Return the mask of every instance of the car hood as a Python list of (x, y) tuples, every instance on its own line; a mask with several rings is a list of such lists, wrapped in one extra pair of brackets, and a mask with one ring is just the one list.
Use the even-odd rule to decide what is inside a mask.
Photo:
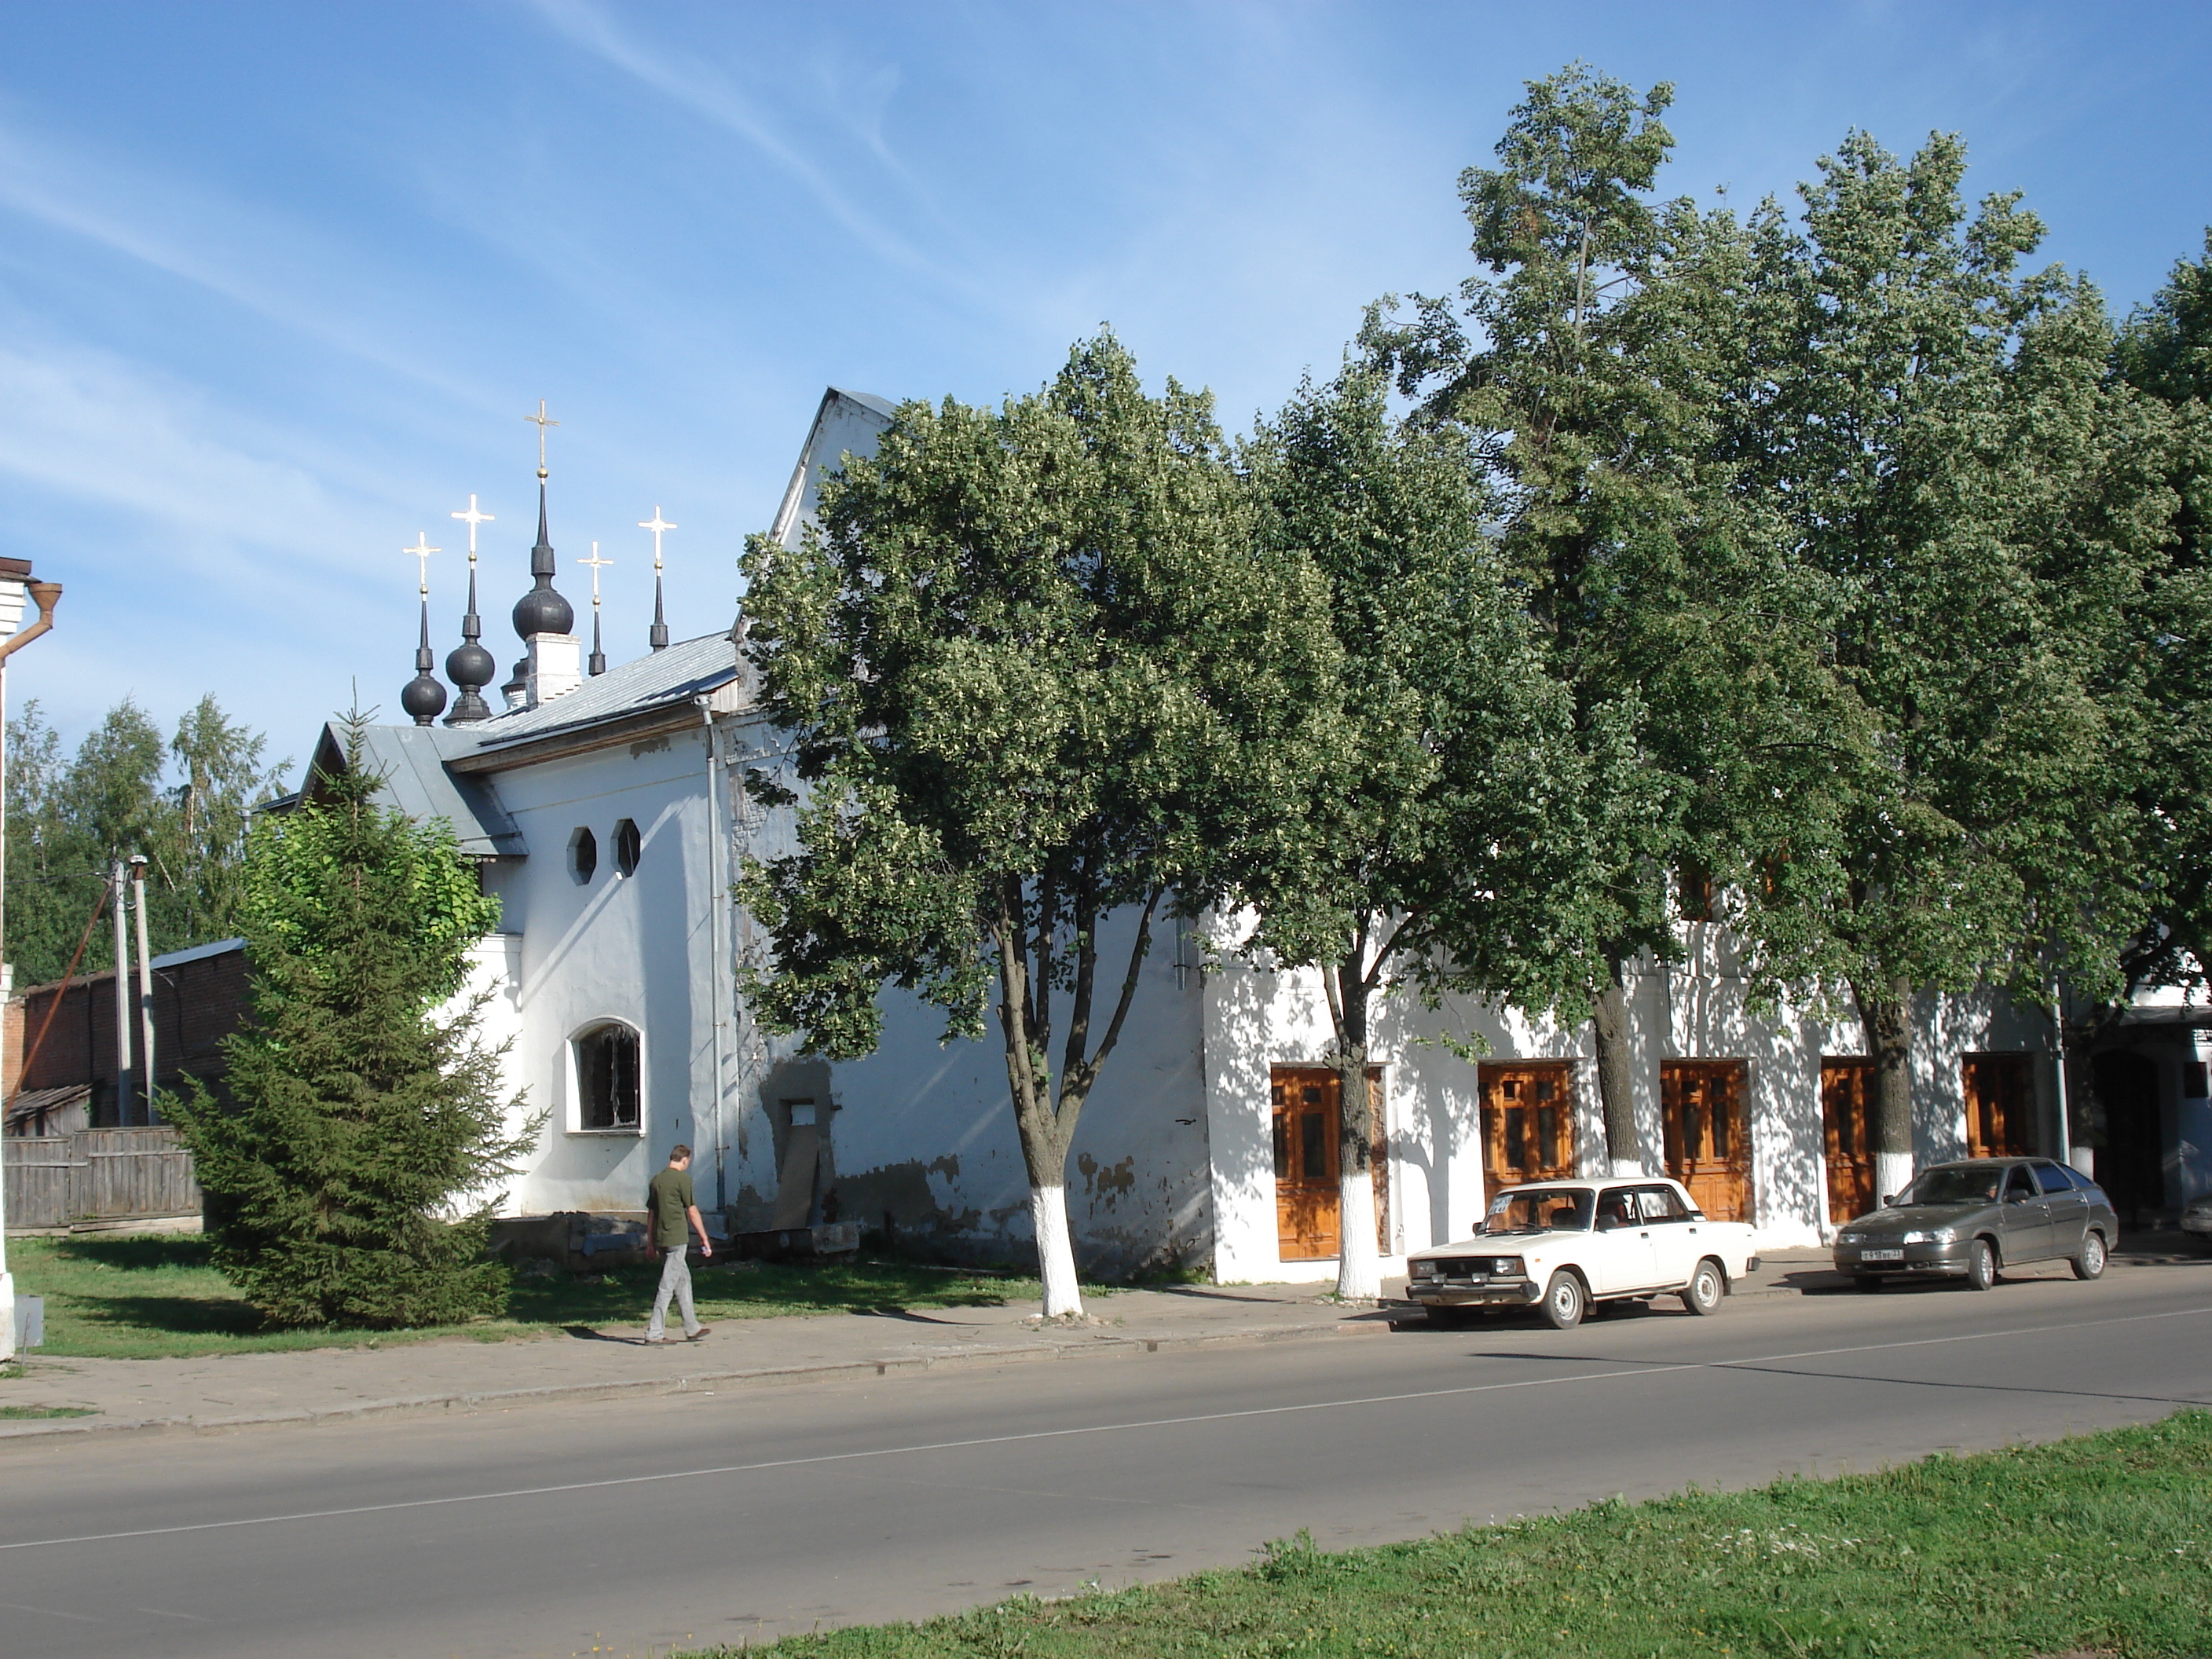
[(1918, 1230), (1928, 1230), (1956, 1224), (1996, 1206), (1987, 1200), (1958, 1204), (1912, 1206), (1883, 1210), (1857, 1218), (1846, 1224), (1849, 1231), (1884, 1236)]
[(1408, 1261), (1468, 1255), (1522, 1254), (1557, 1240), (1585, 1238), (1589, 1234), (1534, 1231), (1476, 1236), (1442, 1245), (1430, 1247), (1409, 1253)]

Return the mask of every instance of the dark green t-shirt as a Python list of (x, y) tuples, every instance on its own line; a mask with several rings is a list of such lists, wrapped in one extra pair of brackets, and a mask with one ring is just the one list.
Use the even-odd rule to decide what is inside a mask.
[(648, 1188), (648, 1207), (653, 1218), (653, 1238), (657, 1249), (670, 1249), (685, 1248), (688, 1241), (688, 1210), (696, 1203), (692, 1179), (689, 1170), (666, 1167), (653, 1176)]

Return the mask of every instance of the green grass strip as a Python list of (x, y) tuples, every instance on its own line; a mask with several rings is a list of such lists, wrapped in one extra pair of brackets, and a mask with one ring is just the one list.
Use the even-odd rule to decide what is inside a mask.
[(1154, 1586), (1047, 1602), (1021, 1601), (922, 1624), (860, 1628), (787, 1638), (769, 1650), (781, 1659), (1047, 1659), (1204, 1655), (1208, 1659), (1650, 1659), (1771, 1655), (1782, 1659), (1984, 1659), (2094, 1651), (2139, 1659), (2212, 1656), (2212, 1413), (2192, 1410), (2154, 1425), (1986, 1454), (1937, 1456), (1882, 1472), (1830, 1480), (1789, 1479), (1744, 1493), (1691, 1492), (1644, 1503), (1607, 1502), (1583, 1510), (1380, 1547), (1325, 1553), (1304, 1537), (1270, 1546), (1254, 1565)]
[[(659, 1278), (657, 1265), (594, 1275), (518, 1276), (506, 1317), (421, 1330), (376, 1331), (269, 1328), (211, 1262), (208, 1240), (189, 1234), (94, 1235), (11, 1240), (8, 1251), (21, 1292), (46, 1297), (43, 1356), (143, 1358), (392, 1344), (456, 1336), (493, 1341), (544, 1334), (570, 1328), (645, 1327)], [(896, 1265), (793, 1266), (748, 1263), (694, 1268), (698, 1315), (709, 1324), (781, 1316), (930, 1310), (1038, 1301), (1042, 1292), (1036, 1279)]]
[(75, 1418), (98, 1414), (94, 1408), (74, 1407), (12, 1406), (0, 1406), (0, 1420), (21, 1420)]

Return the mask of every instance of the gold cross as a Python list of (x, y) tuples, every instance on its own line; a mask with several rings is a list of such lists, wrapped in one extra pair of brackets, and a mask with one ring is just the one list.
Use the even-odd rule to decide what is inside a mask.
[(561, 423), (557, 421), (548, 418), (545, 413), (545, 400), (541, 398), (538, 410), (534, 415), (526, 415), (525, 419), (534, 423), (539, 428), (538, 443), (539, 452), (538, 473), (542, 481), (548, 477), (545, 463), (545, 447), (546, 428)]
[(599, 544), (596, 540), (592, 543), (592, 556), (588, 558), (580, 558), (574, 562), (592, 568), (592, 602), (596, 610), (600, 605), (599, 570), (611, 566), (615, 562), (604, 559), (599, 556)]
[(680, 526), (663, 520), (660, 507), (656, 503), (653, 520), (647, 521), (639, 521), (639, 527), (645, 528), (653, 532), (654, 542), (654, 568), (657, 574), (662, 570), (662, 536), (666, 532)]
[(453, 511), (449, 516), (465, 522), (468, 526), (469, 539), (468, 556), (472, 567), (477, 561), (477, 540), (478, 526), (483, 523), (495, 521), (495, 516), (479, 512), (477, 494), (471, 493), (467, 511)]
[(427, 560), (430, 555), (441, 551), (441, 549), (427, 545), (427, 533), (418, 531), (417, 545), (402, 548), (403, 554), (417, 557), (419, 568), (419, 592), (423, 598), (427, 599)]

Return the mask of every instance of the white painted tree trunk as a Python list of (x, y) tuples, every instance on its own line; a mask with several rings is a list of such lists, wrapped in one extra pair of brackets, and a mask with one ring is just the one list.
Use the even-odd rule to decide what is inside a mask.
[(1614, 1158), (1610, 1160), (1610, 1175), (1615, 1178), (1632, 1178), (1642, 1176), (1646, 1172), (1640, 1159)]
[(1080, 1316), (1084, 1311), (1072, 1246), (1063, 1185), (1031, 1186), (1030, 1208), (1043, 1287), (1043, 1312), (1047, 1318)]
[(1885, 1199), (1902, 1194), (1911, 1183), (1913, 1176), (1913, 1157), (1909, 1153), (1877, 1151), (1875, 1157), (1877, 1199)]
[(1381, 1276), (1376, 1240), (1376, 1219), (1371, 1171), (1345, 1170), (1340, 1182), (1340, 1259), (1337, 1295), (1346, 1299), (1375, 1300), (1381, 1296)]

